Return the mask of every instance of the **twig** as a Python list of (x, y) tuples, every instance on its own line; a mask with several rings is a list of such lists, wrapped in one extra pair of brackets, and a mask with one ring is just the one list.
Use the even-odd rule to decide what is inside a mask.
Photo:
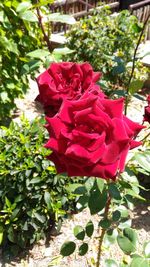
[(45, 31), (44, 26), (42, 22), (42, 16), (41, 16), (39, 7), (36, 8), (37, 12), (37, 13), (39, 25), (42, 31), (44, 37), (44, 41), (48, 44), (47, 45), (49, 52), (52, 52), (52, 48), (51, 43), (48, 36), (47, 35)]
[[(107, 230), (103, 228), (101, 232), (101, 235), (99, 237), (98, 252), (97, 257), (96, 267), (99, 267), (100, 266), (100, 262), (102, 251), (102, 245), (104, 237), (106, 231)], [(105, 207), (104, 218), (107, 218), (108, 216), (109, 209), (111, 201), (110, 195), (109, 197), (108, 195), (108, 199)]]
[(145, 141), (150, 134), (150, 131), (144, 138), (139, 141), (145, 143)]
[(130, 84), (133, 77), (134, 72), (135, 68), (136, 57), (137, 51), (141, 42), (141, 40), (145, 30), (145, 28), (150, 17), (150, 15), (149, 13), (145, 21), (144, 22), (143, 27), (140, 34), (136, 47), (134, 51), (132, 66), (132, 68), (128, 83), (126, 92), (127, 94), (125, 106), (125, 116), (127, 112), (128, 99), (129, 91)]

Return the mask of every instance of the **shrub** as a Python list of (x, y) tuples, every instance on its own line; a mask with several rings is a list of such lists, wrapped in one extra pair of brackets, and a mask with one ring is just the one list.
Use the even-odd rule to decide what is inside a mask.
[(57, 175), (54, 167), (50, 161), (45, 158), (48, 152), (43, 146), (45, 138), (45, 132), (41, 120), (37, 119), (30, 124), (26, 119), (23, 119), (20, 125), (12, 122), (8, 128), (2, 126), (0, 129), (0, 148), (1, 152), (0, 159), (0, 229), (0, 241), (3, 248), (8, 249), (8, 245), (9, 244), (13, 253), (13, 243), (15, 246), (15, 252), (17, 247), (25, 247), (45, 236), (45, 232), (49, 229), (58, 218), (75, 208), (75, 196), (71, 194), (67, 187), (68, 183), (73, 183), (76, 179), (72, 180), (65, 176), (61, 175)]
[[(116, 15), (114, 14), (110, 16), (111, 13), (108, 7), (103, 9), (94, 11), (94, 15), (82, 19), (68, 32), (67, 37), (67, 46), (75, 52), (67, 56), (67, 60), (78, 62), (87, 61), (93, 66), (94, 70), (102, 71), (103, 75), (103, 79), (108, 83), (105, 84), (111, 85), (118, 86), (116, 85), (126, 86), (128, 82), (129, 73), (131, 70), (131, 64), (135, 46), (137, 42), (137, 39), (141, 31), (141, 25), (136, 17), (130, 14), (127, 10), (121, 12)], [(146, 76), (146, 70), (142, 67), (140, 63), (138, 62), (136, 67), (135, 74), (140, 72), (141, 77)]]
[[(34, 0), (19, 1), (19, 0), (8, 1), (10, 0), (5, 0), (0, 2), (0, 71), (1, 75), (0, 82), (0, 123), (4, 124), (5, 119), (11, 117), (11, 112), (15, 107), (15, 98), (22, 97), (29, 87), (29, 78), (34, 76), (36, 71), (42, 66), (46, 66), (49, 62), (54, 60), (54, 55), (49, 53), (53, 50), (52, 43), (49, 41), (51, 32), (51, 21), (62, 21), (70, 24), (75, 22), (71, 20), (69, 15), (61, 15), (58, 13), (50, 14), (50, 9), (47, 1), (39, 1), (38, 5)], [(57, 53), (60, 59), (61, 52)]]

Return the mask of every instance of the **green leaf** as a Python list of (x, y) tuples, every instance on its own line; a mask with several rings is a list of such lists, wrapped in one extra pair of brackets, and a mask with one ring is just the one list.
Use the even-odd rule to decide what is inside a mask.
[(90, 191), (93, 186), (95, 182), (95, 179), (97, 178), (91, 177), (87, 179), (84, 184), (88, 192)]
[(84, 185), (82, 186), (77, 187), (74, 191), (74, 194), (81, 195), (85, 194), (86, 193), (87, 193), (86, 187)]
[(40, 177), (36, 177), (30, 180), (30, 184), (36, 184), (41, 182), (41, 178)]
[(116, 263), (117, 262), (111, 259), (107, 259), (106, 261), (105, 259), (105, 267), (118, 267), (118, 264)]
[(100, 178), (97, 178), (96, 180), (98, 188), (102, 194), (102, 192), (104, 188), (104, 184), (105, 186), (104, 180)]
[(74, 227), (74, 236), (79, 240), (84, 240), (85, 235), (85, 231), (82, 226), (78, 225)]
[(76, 244), (74, 242), (70, 241), (66, 242), (62, 245), (60, 252), (61, 255), (65, 257), (65, 256), (69, 256), (70, 255), (74, 252), (76, 248)]
[(31, 11), (26, 11), (22, 13), (19, 13), (19, 17), (24, 20), (32, 22), (38, 22), (38, 19), (36, 15)]
[(115, 66), (112, 67), (112, 73), (113, 75), (117, 75), (122, 73), (126, 71), (125, 62), (119, 57), (115, 57), (117, 56), (113, 57), (112, 59), (115, 63)]
[(104, 189), (102, 193), (101, 193), (98, 188), (96, 182), (91, 190), (89, 198), (88, 204), (91, 214), (92, 215), (97, 213), (102, 210), (105, 206), (107, 201), (107, 194), (105, 190)]
[(122, 73), (125, 72), (126, 68), (125, 70), (125, 65), (124, 64), (120, 64), (120, 65), (113, 67), (112, 73), (114, 74), (112, 75), (117, 75)]
[(99, 226), (105, 229), (109, 228), (111, 224), (111, 221), (109, 219), (105, 218), (103, 219), (99, 222)]
[(16, 207), (18, 208), (14, 209), (11, 215), (10, 220), (12, 221), (16, 218), (20, 211), (20, 207)]
[(8, 230), (8, 238), (11, 242), (15, 243), (15, 237), (14, 230), (12, 226), (10, 226)]
[(88, 195), (82, 195), (84, 196), (80, 196), (77, 202), (77, 205), (76, 206), (78, 210), (82, 210), (88, 206), (88, 202), (89, 198)]
[(145, 199), (138, 194), (132, 189), (128, 189), (127, 191), (126, 189), (126, 194), (138, 199), (145, 200)]
[(0, 45), (1, 45), (10, 52), (14, 53), (18, 55), (19, 53), (17, 43), (13, 42), (15, 41), (11, 39), (7, 39), (5, 36), (1, 36), (0, 39)]
[(34, 212), (34, 215), (37, 220), (42, 223), (46, 222), (45, 221), (45, 216), (42, 215), (36, 212)]
[(148, 260), (141, 257), (135, 257), (134, 259), (133, 257), (132, 263), (131, 261), (130, 267), (139, 267), (137, 266), (144, 267), (149, 267), (150, 265)]
[(62, 14), (58, 13), (51, 13), (53, 14), (49, 14), (47, 17), (49, 21), (55, 22), (59, 22), (68, 24), (72, 25), (76, 23), (76, 22), (75, 18), (71, 15)]
[(22, 230), (27, 231), (28, 231), (28, 225), (27, 221), (26, 221), (23, 226), (22, 229)]
[(24, 12), (32, 7), (32, 4), (29, 2), (25, 2), (25, 1), (21, 3), (17, 6), (16, 11), (17, 12), (19, 13)]
[(17, 196), (16, 197), (14, 202), (16, 203), (21, 202), (24, 198), (26, 196), (24, 196), (21, 194)]
[(10, 208), (11, 208), (11, 203), (7, 197), (5, 197), (5, 202), (7, 207)]
[(51, 267), (54, 266), (52, 267), (56, 266), (60, 266), (60, 263), (62, 259), (62, 256), (60, 255), (53, 257), (50, 261), (47, 267)]
[(87, 243), (83, 243), (79, 248), (79, 255), (82, 256), (83, 256), (87, 253), (88, 249), (88, 244)]
[(31, 175), (32, 171), (33, 170), (29, 169), (25, 171), (25, 176), (28, 177)]
[(119, 223), (118, 228), (121, 229), (130, 228), (132, 224), (132, 220), (130, 219), (121, 219), (121, 221)]
[(112, 244), (114, 244), (118, 235), (118, 232), (115, 228), (114, 230), (110, 229), (108, 230), (107, 231), (104, 238), (104, 244), (108, 247)]
[(73, 52), (74, 51), (68, 48), (69, 47), (66, 47), (62, 48), (57, 48), (53, 50), (54, 57), (56, 55), (64, 55), (69, 54)]
[(91, 237), (93, 235), (94, 229), (94, 225), (92, 221), (90, 220), (87, 224), (85, 228), (86, 233), (88, 237)]
[(2, 244), (3, 238), (3, 232), (0, 232), (0, 246)]
[(4, 231), (3, 226), (0, 225), (0, 246), (2, 244), (3, 238), (3, 233)]
[(2, 102), (5, 103), (9, 101), (9, 100), (7, 92), (3, 92), (0, 94)]
[(26, 56), (34, 58), (39, 58), (40, 59), (49, 55), (50, 55), (50, 52), (43, 49), (37, 49), (33, 51), (26, 54)]
[(5, 15), (3, 11), (0, 11), (0, 22), (4, 22), (5, 18), (4, 19)]
[(47, 191), (45, 191), (44, 195), (44, 199), (48, 209), (49, 211), (51, 208), (51, 197), (49, 192)]
[(82, 184), (74, 183), (75, 184), (70, 184), (67, 186), (67, 190), (72, 193), (74, 193), (76, 189), (83, 186)]
[(127, 208), (125, 206), (121, 205), (120, 205), (117, 210), (121, 213), (121, 218), (125, 218), (129, 217), (129, 212)]
[(138, 179), (137, 178), (133, 172), (128, 168), (125, 169), (127, 170), (122, 173), (121, 174), (122, 177), (124, 181), (128, 182), (127, 183), (139, 185)]
[(134, 158), (142, 168), (149, 172), (150, 172), (150, 152), (146, 152), (147, 151), (143, 152), (139, 153), (141, 152), (137, 153), (135, 153)]
[(133, 229), (129, 228), (126, 228), (123, 230), (123, 234), (119, 234), (117, 238), (117, 241), (119, 246), (123, 251), (126, 254), (131, 254), (131, 253), (136, 251), (137, 241), (137, 235), (135, 231)]
[(121, 218), (121, 212), (118, 210), (117, 210), (113, 212), (112, 215), (112, 219), (115, 223), (116, 222)]
[(150, 258), (150, 242), (146, 242), (144, 245), (144, 253), (145, 257)]
[(133, 80), (130, 84), (129, 89), (129, 93), (132, 95), (137, 92), (143, 87), (144, 81), (142, 80)]
[(121, 197), (120, 192), (117, 187), (116, 184), (112, 183), (110, 183), (108, 187), (110, 195), (111, 195), (111, 197), (117, 200), (121, 200)]

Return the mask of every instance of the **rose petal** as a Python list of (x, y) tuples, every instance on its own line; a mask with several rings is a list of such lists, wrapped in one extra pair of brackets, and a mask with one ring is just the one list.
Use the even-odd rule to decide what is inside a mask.
[(130, 140), (130, 139), (127, 133), (124, 123), (124, 121), (115, 117), (115, 118), (112, 119), (113, 123), (114, 123), (113, 136), (114, 140), (118, 141), (122, 140), (126, 140), (126, 141)]
[(125, 129), (129, 129), (132, 133), (132, 134), (129, 135), (132, 136), (132, 137), (137, 135), (141, 130), (145, 128), (145, 126), (139, 124), (130, 120), (130, 119), (125, 116), (124, 115), (123, 119), (125, 123), (125, 125), (127, 128)]
[(74, 145), (70, 145), (67, 149), (65, 153), (65, 155), (70, 157), (73, 158), (78, 158), (78, 160), (82, 161), (80, 162), (84, 161), (82, 162), (89, 161), (90, 159), (90, 155), (88, 151), (84, 148), (81, 146), (77, 144), (72, 144)]
[(43, 146), (46, 148), (52, 149), (54, 151), (58, 151), (56, 152), (60, 151), (58, 149), (58, 141), (56, 139), (52, 138), (50, 138), (46, 144)]
[(49, 132), (51, 137), (58, 138), (59, 138), (60, 134), (62, 128), (66, 128), (65, 124), (56, 116), (52, 118), (46, 117), (46, 119), (48, 123), (45, 127), (47, 128)]
[(113, 142), (113, 140), (110, 144), (105, 147), (105, 150), (103, 154), (102, 162), (105, 164), (112, 164), (116, 161), (119, 160), (121, 152), (125, 150), (128, 144), (128, 140), (127, 142), (125, 141)]
[(122, 118), (124, 103), (124, 98), (119, 98), (121, 99), (113, 100), (108, 99), (104, 99), (100, 102), (102, 102), (104, 107), (105, 107), (105, 112), (112, 118)]
[(125, 168), (125, 163), (128, 152), (130, 148), (129, 144), (127, 147), (126, 145), (126, 147), (122, 152), (120, 158), (119, 164), (119, 168), (120, 172), (123, 172)]

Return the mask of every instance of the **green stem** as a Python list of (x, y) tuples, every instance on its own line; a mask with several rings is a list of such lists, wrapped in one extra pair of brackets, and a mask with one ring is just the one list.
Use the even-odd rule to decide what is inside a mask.
[[(49, 36), (46, 34), (44, 26), (42, 22), (42, 17), (40, 12), (40, 8), (38, 7), (36, 8), (38, 20), (39, 26), (41, 29), (44, 37), (44, 41), (46, 42), (48, 50), (50, 51), (48, 52), (52, 52), (52, 48), (51, 43), (49, 39)], [(37, 3), (38, 5), (38, 0)]]
[(144, 138), (140, 140), (140, 141), (144, 143), (149, 135), (150, 135), (150, 131)]
[[(104, 229), (104, 227), (101, 231), (101, 233), (99, 237), (98, 250), (97, 258), (96, 267), (100, 267), (100, 263), (102, 251), (102, 245), (105, 233), (107, 229)], [(109, 209), (111, 201), (111, 199), (109, 195), (108, 198), (105, 208), (104, 217), (106, 219), (108, 217)]]
[(128, 100), (129, 94), (129, 89), (133, 76), (135, 68), (136, 57), (137, 51), (141, 42), (141, 40), (145, 30), (145, 28), (150, 17), (150, 15), (149, 13), (143, 24), (143, 27), (140, 34), (137, 44), (135, 48), (133, 57), (132, 68), (128, 83), (126, 92), (127, 96), (126, 95), (125, 110), (125, 116), (127, 113)]

